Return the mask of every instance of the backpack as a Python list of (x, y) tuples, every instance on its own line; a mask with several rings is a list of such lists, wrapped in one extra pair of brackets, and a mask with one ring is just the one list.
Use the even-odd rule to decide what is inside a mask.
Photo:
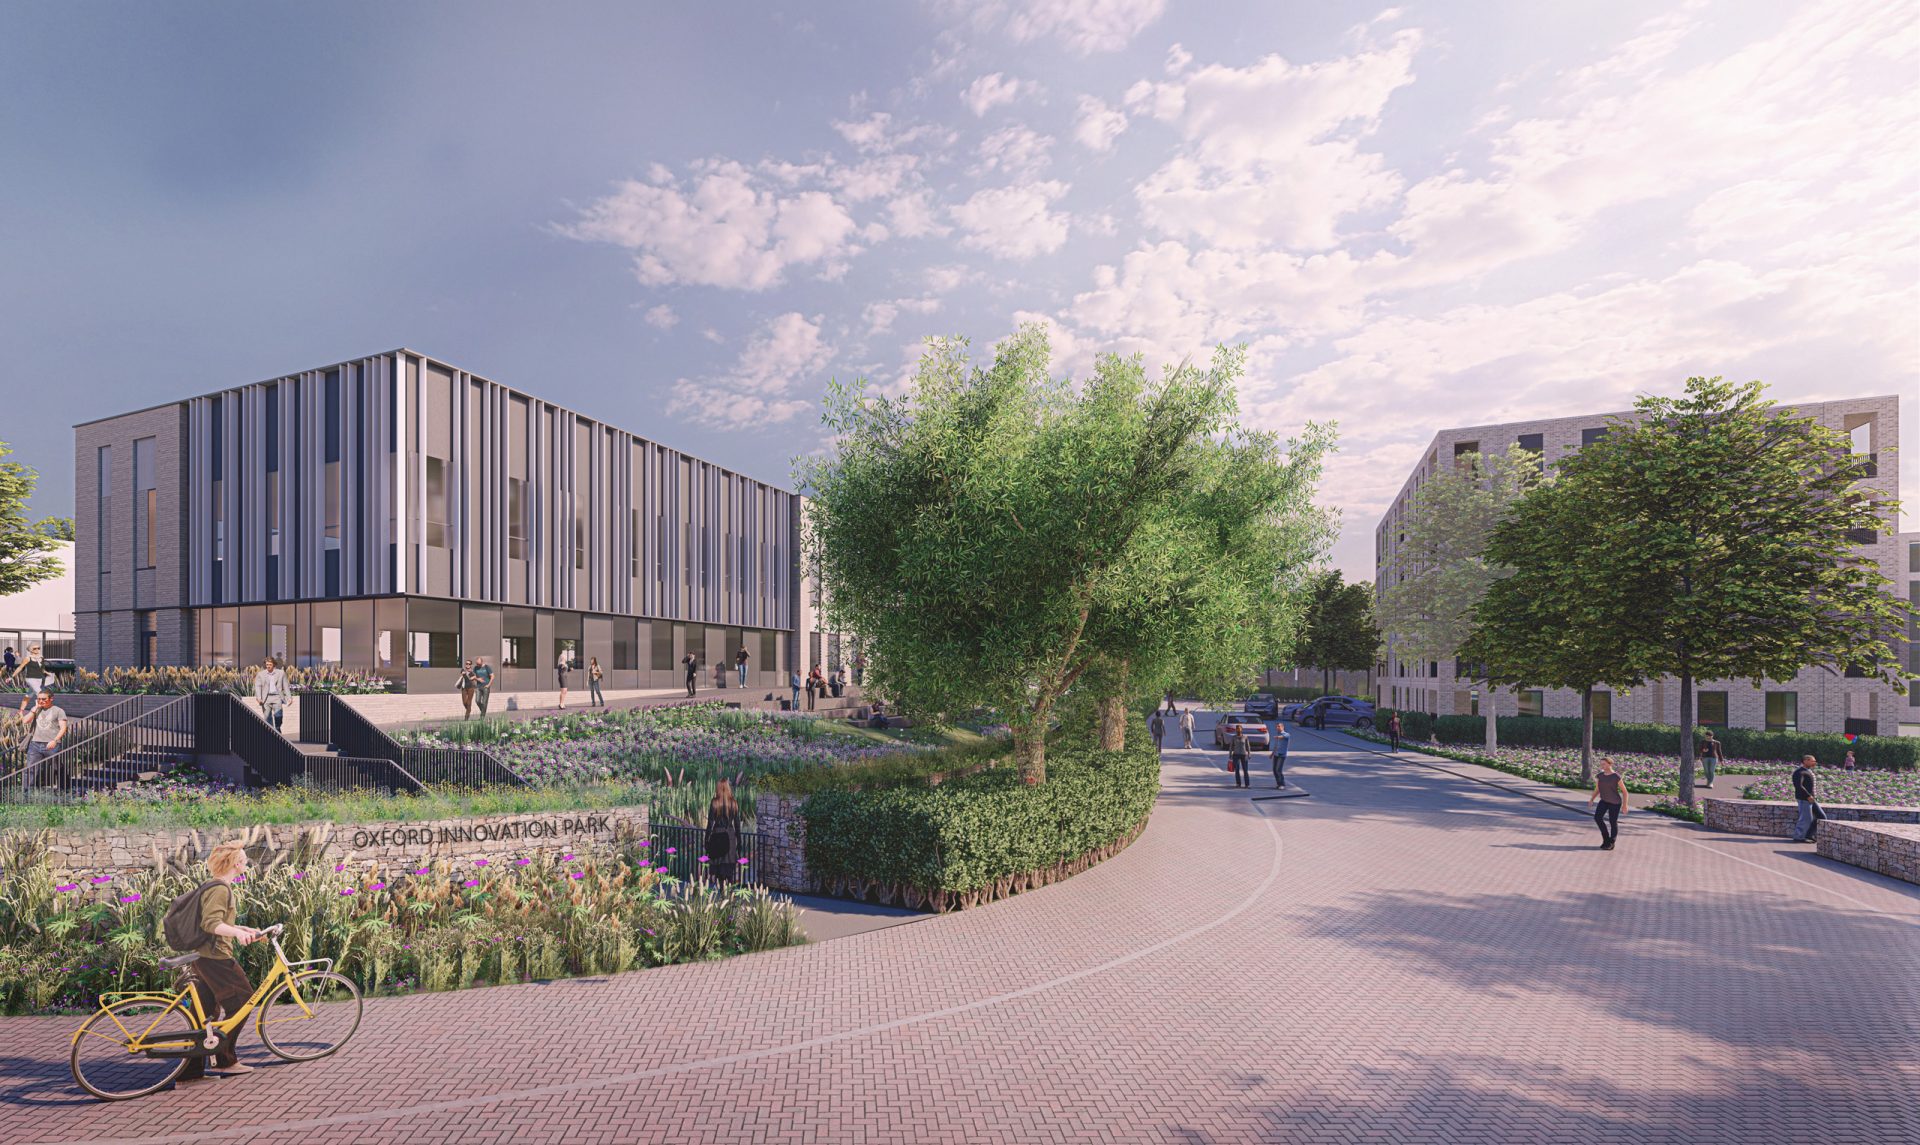
[(163, 918), (163, 934), (167, 945), (177, 952), (187, 953), (207, 944), (211, 938), (200, 926), (201, 905), (204, 892), (214, 886), (222, 884), (223, 880), (214, 879), (202, 883), (194, 889), (179, 896), (172, 902)]

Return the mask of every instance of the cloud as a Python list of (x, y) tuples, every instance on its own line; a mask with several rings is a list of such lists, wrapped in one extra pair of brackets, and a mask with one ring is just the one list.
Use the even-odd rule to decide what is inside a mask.
[(983, 251), (998, 258), (1020, 261), (1056, 251), (1067, 241), (1068, 216), (1051, 211), (1051, 204), (1065, 193), (1068, 186), (1057, 180), (978, 190), (964, 202), (951, 208), (951, 214), (964, 232), (961, 245)]
[(762, 177), (735, 161), (715, 159), (696, 164), (694, 176), (684, 185), (656, 168), (645, 181), (631, 180), (621, 183), (614, 192), (582, 209), (576, 222), (558, 227), (559, 233), (581, 241), (608, 243), (633, 252), (635, 278), (652, 287), (687, 283), (758, 292), (782, 283), (788, 267), (813, 264), (828, 268), (854, 254), (855, 221), (829, 193), (813, 190), (784, 193), (766, 186)]
[(937, 311), (942, 306), (941, 299), (934, 297), (902, 298), (870, 303), (863, 309), (862, 320), (866, 325), (869, 336), (890, 330), (900, 313), (908, 313), (924, 315)]
[(1108, 105), (1096, 97), (1084, 95), (1078, 99), (1078, 117), (1075, 124), (1074, 135), (1077, 142), (1091, 151), (1104, 152), (1111, 150), (1117, 138), (1128, 127), (1128, 118), (1123, 112)]
[(943, 237), (951, 232), (951, 228), (940, 221), (939, 208), (934, 204), (931, 191), (919, 190), (893, 198), (887, 206), (888, 218), (893, 234), (901, 238), (932, 237)]
[(1016, 178), (1028, 177), (1050, 163), (1050, 150), (1054, 142), (1051, 136), (1042, 135), (1023, 125), (1015, 124), (1002, 129), (986, 137), (978, 146), (979, 163), (974, 173), (980, 175), (996, 172)]
[(785, 312), (770, 321), (748, 341), (732, 368), (723, 374), (697, 380), (682, 378), (675, 382), (667, 412), (694, 423), (720, 429), (748, 429), (789, 421), (815, 407), (815, 402), (794, 396), (795, 389), (809, 382), (832, 360), (835, 351), (822, 339), (819, 315), (811, 319), (797, 312)]
[(1000, 29), (1017, 44), (1049, 39), (1075, 54), (1084, 55), (1122, 50), (1143, 30), (1163, 14), (1166, 0), (969, 0), (975, 26), (987, 29)]
[(996, 72), (976, 78), (962, 93), (962, 102), (978, 117), (983, 117), (994, 107), (1012, 103), (1023, 93), (1032, 94), (1038, 87), (1029, 81), (1006, 78), (1003, 73)]
[(1191, 64), (1194, 58), (1191, 52), (1185, 49), (1181, 44), (1176, 42), (1169, 48), (1164, 67), (1165, 72), (1169, 75), (1177, 75), (1187, 69)]
[(679, 322), (679, 318), (670, 305), (661, 304), (648, 309), (644, 315), (644, 320), (650, 325), (662, 330), (672, 329)]

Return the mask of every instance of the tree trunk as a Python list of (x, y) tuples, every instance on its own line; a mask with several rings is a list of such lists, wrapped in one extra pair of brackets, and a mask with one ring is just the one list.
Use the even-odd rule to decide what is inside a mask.
[(1497, 704), (1495, 700), (1493, 683), (1490, 679), (1487, 684), (1484, 712), (1485, 724), (1485, 748), (1490, 757), (1498, 747), (1497, 731)]
[(1593, 756), (1592, 752), (1593, 730), (1593, 685), (1588, 685), (1583, 689), (1582, 710), (1581, 781), (1582, 787), (1591, 787), (1593, 783)]
[(1016, 729), (1013, 733), (1013, 754), (1023, 782), (1030, 786), (1044, 783), (1046, 778), (1045, 743), (1045, 721), (1043, 716), (1032, 729), (1024, 733)]
[(1689, 666), (1683, 666), (1680, 676), (1680, 766), (1679, 797), (1682, 804), (1688, 807), (1694, 806), (1694, 762), (1693, 739), (1694, 729), (1693, 677)]
[(1331, 674), (1329, 669), (1322, 667), (1323, 681), (1321, 694), (1326, 695), (1331, 693)]
[(1119, 751), (1124, 749), (1129, 715), (1127, 708), (1128, 686), (1128, 664), (1123, 659), (1118, 666), (1112, 692), (1101, 697), (1098, 703), (1099, 723), (1099, 742), (1102, 750)]

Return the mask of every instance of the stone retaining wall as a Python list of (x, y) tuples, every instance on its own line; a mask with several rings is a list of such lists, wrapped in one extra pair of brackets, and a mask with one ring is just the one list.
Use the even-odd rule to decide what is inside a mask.
[(771, 888), (792, 893), (815, 893), (818, 884), (807, 868), (805, 859), (806, 823), (801, 811), (805, 796), (781, 794), (758, 794), (755, 800), (755, 831), (761, 836), (759, 869), (763, 882)]
[(84, 832), (52, 831), (47, 858), (54, 871), (82, 877), (140, 872), (170, 861), (202, 861), (217, 843), (241, 841), (257, 856), (308, 846), (311, 861), (345, 862), (371, 868), (412, 866), (435, 859), (517, 858), (545, 851), (611, 854), (624, 839), (647, 837), (649, 819), (645, 807), (623, 807), (594, 810), (569, 810), (442, 819), (362, 823), (271, 824), (245, 828), (125, 828)]
[(1920, 884), (1920, 824), (1853, 823), (1830, 821), (1819, 826), (1815, 835), (1817, 852), (1823, 857), (1850, 864), (1911, 883)]
[[(1794, 833), (1798, 812), (1797, 803), (1790, 801), (1776, 801), (1708, 798), (1703, 801), (1705, 826), (1709, 829), (1731, 833), (1790, 837)], [(1821, 806), (1829, 820), (1873, 823), (1920, 824), (1920, 808), (1911, 808), (1829, 803), (1822, 802)]]

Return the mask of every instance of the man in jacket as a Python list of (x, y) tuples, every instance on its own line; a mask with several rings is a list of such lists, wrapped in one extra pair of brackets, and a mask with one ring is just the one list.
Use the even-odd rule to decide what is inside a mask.
[(1249, 746), (1244, 731), (1236, 726), (1228, 741), (1228, 748), (1230, 767), (1234, 775), (1236, 787), (1250, 787), (1250, 759)]
[(1179, 725), (1182, 731), (1184, 739), (1184, 748), (1193, 748), (1193, 734), (1195, 723), (1192, 708), (1182, 710), (1179, 719)]
[(264, 718), (279, 732), (283, 729), (284, 712), (288, 695), (288, 682), (285, 672), (273, 657), (267, 657), (253, 679), (253, 694)]
[(1285, 788), (1284, 767), (1289, 746), (1290, 736), (1282, 723), (1276, 720), (1270, 742), (1270, 751), (1273, 772), (1277, 788)]
[(1800, 766), (1792, 773), (1792, 785), (1798, 809), (1798, 815), (1793, 842), (1813, 842), (1818, 822), (1826, 818), (1824, 811), (1815, 800), (1815, 788), (1814, 771), (1817, 766), (1817, 759), (1811, 754), (1803, 756)]

